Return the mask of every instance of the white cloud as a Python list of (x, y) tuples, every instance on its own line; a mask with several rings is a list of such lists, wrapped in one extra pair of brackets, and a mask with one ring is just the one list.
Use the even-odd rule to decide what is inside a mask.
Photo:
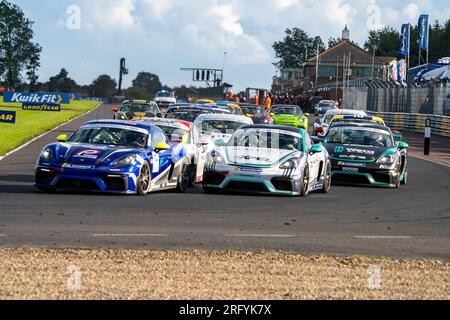
[(94, 16), (97, 25), (106, 28), (128, 28), (136, 25), (138, 20), (134, 14), (135, 6), (135, 0), (118, 0), (114, 1), (102, 0), (97, 0), (94, 2), (90, 0), (90, 3), (85, 5), (86, 8), (92, 8), (87, 13), (91, 12)]
[(403, 11), (409, 19), (416, 22), (420, 14), (420, 10), (417, 4), (413, 3), (411, 3), (403, 9)]

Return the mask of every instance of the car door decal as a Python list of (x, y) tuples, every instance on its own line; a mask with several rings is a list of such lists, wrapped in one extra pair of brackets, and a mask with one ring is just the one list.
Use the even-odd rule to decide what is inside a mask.
[(152, 173), (158, 173), (160, 170), (160, 159), (159, 155), (155, 152), (153, 152), (152, 155)]

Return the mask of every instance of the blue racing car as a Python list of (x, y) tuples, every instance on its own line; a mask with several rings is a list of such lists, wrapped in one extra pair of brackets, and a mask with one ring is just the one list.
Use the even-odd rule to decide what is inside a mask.
[(35, 187), (44, 192), (52, 192), (58, 189), (72, 189), (113, 193), (145, 195), (150, 192), (171, 189), (175, 189), (179, 192), (185, 192), (189, 183), (190, 173), (190, 168), (184, 148), (179, 144), (172, 144), (163, 131), (159, 127), (139, 122), (130, 122), (114, 120), (98, 120), (89, 122), (80, 127), (69, 139), (64, 135), (58, 137), (59, 142), (50, 144), (44, 147), (37, 161), (35, 172)]

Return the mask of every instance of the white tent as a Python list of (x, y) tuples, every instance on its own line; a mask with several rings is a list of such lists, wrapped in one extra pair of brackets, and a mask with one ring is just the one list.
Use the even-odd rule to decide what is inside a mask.
[(445, 73), (450, 70), (450, 65), (448, 66), (447, 66), (432, 70), (426, 73), (422, 76), (422, 79), (427, 81), (432, 80), (439, 80), (444, 74)]

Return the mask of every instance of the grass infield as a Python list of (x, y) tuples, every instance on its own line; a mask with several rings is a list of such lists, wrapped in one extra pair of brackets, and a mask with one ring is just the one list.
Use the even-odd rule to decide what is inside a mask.
[(0, 110), (16, 111), (16, 124), (0, 123), (0, 157), (35, 137), (89, 111), (97, 106), (100, 102), (82, 101), (73, 101), (69, 104), (61, 105), (62, 112), (33, 111), (21, 109), (21, 104), (13, 103), (3, 103), (3, 97), (0, 97)]

